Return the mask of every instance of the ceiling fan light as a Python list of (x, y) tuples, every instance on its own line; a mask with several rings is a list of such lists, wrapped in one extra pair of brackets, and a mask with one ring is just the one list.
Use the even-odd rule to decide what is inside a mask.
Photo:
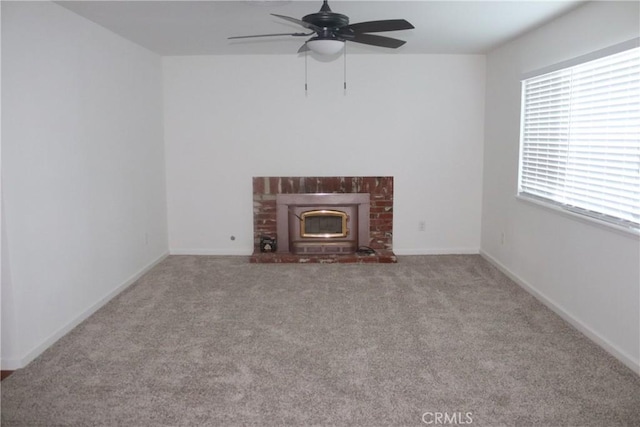
[(345, 41), (343, 41), (332, 39), (320, 39), (318, 40), (311, 40), (306, 43), (310, 50), (318, 54), (323, 55), (331, 55), (335, 54), (339, 52), (343, 49)]

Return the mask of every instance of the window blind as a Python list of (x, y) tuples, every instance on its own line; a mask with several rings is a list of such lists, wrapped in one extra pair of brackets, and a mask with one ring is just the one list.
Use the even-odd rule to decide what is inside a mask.
[(640, 48), (634, 48), (616, 54), (523, 80), (523, 115), (522, 119), (519, 193), (561, 206), (570, 210), (623, 226), (638, 229), (640, 224)]

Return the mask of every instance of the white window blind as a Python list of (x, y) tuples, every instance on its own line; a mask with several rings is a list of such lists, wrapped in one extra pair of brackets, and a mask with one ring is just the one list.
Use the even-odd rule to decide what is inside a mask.
[(635, 47), (609, 56), (523, 80), (523, 107), (519, 185), (519, 194), (547, 202), (624, 227), (638, 229), (640, 222), (640, 48)]

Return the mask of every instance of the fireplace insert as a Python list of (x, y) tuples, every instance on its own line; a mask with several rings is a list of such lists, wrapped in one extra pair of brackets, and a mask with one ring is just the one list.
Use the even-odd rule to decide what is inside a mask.
[(312, 210), (304, 212), (300, 216), (300, 236), (303, 238), (343, 238), (347, 236), (349, 232), (347, 225), (349, 217), (347, 213), (341, 211), (321, 209), (322, 210)]
[(276, 195), (277, 209), (277, 216), (278, 252), (288, 252), (296, 254), (311, 253), (354, 253), (360, 245), (368, 245), (369, 233), (369, 194), (365, 193), (335, 194), (321, 194), (296, 194), (286, 195), (280, 194)]

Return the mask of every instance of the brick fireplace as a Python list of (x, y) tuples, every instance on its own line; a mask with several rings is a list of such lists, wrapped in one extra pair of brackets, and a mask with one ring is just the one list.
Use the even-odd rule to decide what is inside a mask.
[[(392, 250), (393, 216), (393, 177), (253, 177), (253, 198), (254, 252), (250, 262), (397, 262)], [(290, 237), (287, 232), (278, 234), (278, 219), (283, 223), (282, 200), (305, 200), (312, 195), (324, 195), (332, 200), (332, 195), (355, 194), (355, 199), (360, 200), (362, 204), (352, 204), (356, 207), (366, 205), (368, 218), (363, 218), (361, 209), (359, 219), (354, 217), (354, 224), (368, 224), (368, 231), (359, 233), (366, 239), (358, 242), (359, 248), (367, 247), (375, 250), (373, 254), (361, 251), (349, 254), (335, 254), (327, 253), (315, 254), (307, 253), (301, 254), (289, 249)], [(260, 252), (260, 241), (262, 236), (274, 238), (278, 241), (278, 247), (286, 249), (270, 253)], [(278, 202), (281, 212), (278, 216)], [(304, 195), (299, 197), (294, 195)]]

